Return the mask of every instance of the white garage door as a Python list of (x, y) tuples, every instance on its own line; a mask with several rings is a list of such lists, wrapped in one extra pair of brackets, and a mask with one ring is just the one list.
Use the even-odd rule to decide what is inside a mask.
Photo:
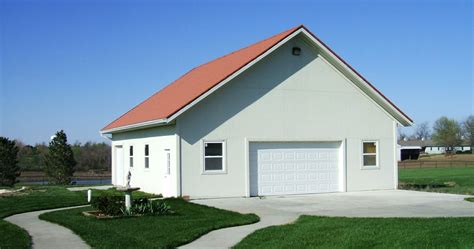
[(301, 143), (284, 142), (286, 143), (263, 142), (261, 143), (250, 143), (250, 149), (249, 153), (250, 163), (250, 194), (253, 196), (319, 193), (340, 191), (340, 179), (341, 175), (340, 156), (339, 152), (341, 143), (317, 142), (311, 143), (307, 142)]

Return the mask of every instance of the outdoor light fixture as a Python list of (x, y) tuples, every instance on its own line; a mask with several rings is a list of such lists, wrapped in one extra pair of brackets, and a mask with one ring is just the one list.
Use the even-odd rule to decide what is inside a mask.
[(301, 53), (301, 48), (297, 47), (293, 47), (292, 50), (292, 54), (296, 56), (299, 56)]

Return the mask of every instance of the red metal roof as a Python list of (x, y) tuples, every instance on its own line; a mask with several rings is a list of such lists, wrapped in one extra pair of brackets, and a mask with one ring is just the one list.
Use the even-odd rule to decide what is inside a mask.
[(406, 115), (379, 91), (321, 41), (302, 25), (280, 33), (269, 38), (199, 66), (191, 70), (181, 77), (127, 112), (102, 129), (103, 131), (144, 122), (168, 118), (183, 108), (194, 100), (261, 55), (297, 30), (303, 28), (322, 44), (358, 75), (372, 88), (384, 98), (396, 109), (411, 121), (411, 119)]

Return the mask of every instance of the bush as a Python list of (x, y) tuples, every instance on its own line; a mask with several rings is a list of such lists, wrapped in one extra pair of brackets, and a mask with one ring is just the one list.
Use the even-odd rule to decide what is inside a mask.
[(106, 194), (102, 194), (102, 195), (93, 199), (91, 203), (92, 207), (93, 207), (98, 210), (104, 214), (112, 216), (118, 216), (123, 214), (122, 210), (126, 210), (125, 209), (124, 197), (122, 196)]

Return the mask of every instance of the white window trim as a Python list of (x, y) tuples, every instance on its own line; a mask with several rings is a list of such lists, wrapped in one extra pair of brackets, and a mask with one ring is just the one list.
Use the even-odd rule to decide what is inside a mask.
[[(224, 140), (202, 140), (202, 162), (201, 160), (202, 166), (202, 174), (204, 175), (221, 174), (225, 174), (227, 173), (226, 160), (226, 141)], [(221, 143), (222, 145), (222, 156), (209, 156), (205, 156), (205, 144), (208, 143)], [(205, 167), (205, 159), (208, 158), (220, 158), (222, 157), (222, 170), (206, 170)]]
[[(379, 160), (380, 157), (379, 152), (379, 141), (377, 140), (362, 140), (361, 145), (361, 169), (380, 169), (380, 165)], [(364, 163), (364, 155), (373, 155), (375, 154), (376, 158), (376, 165), (371, 165), (365, 166)], [(364, 153), (364, 143), (375, 143), (376, 147), (376, 153), (368, 153)]]
[[(144, 168), (145, 170), (149, 170), (150, 168), (150, 144), (146, 143), (143, 148), (144, 148), (143, 155), (144, 155), (144, 159), (143, 164), (144, 162)], [(146, 146), (148, 146), (148, 155), (146, 155)], [(148, 167), (146, 167), (146, 158), (148, 158)]]

